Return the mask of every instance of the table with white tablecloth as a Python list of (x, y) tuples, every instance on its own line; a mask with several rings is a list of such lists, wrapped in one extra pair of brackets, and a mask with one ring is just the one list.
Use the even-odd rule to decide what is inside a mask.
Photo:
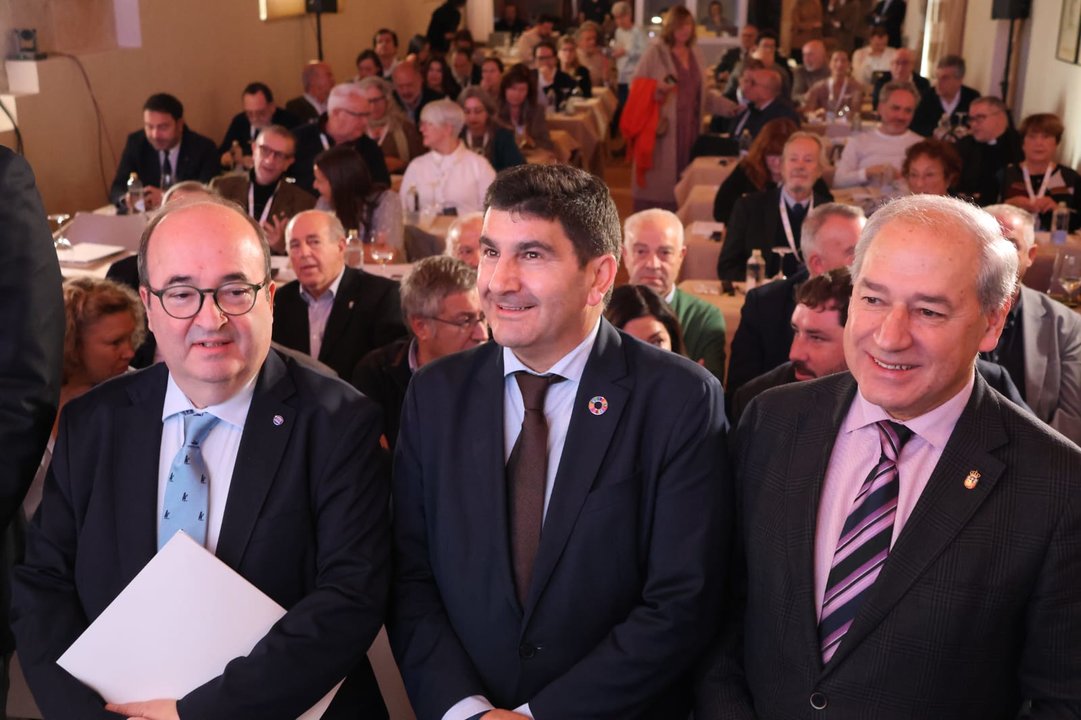
[(700, 185), (720, 186), (731, 173), (739, 161), (738, 157), (701, 156), (695, 159), (687, 166), (675, 188), (675, 195), (678, 207), (685, 203), (693, 188)]

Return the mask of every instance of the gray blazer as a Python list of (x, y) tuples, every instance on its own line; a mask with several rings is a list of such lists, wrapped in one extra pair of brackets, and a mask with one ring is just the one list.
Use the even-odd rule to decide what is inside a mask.
[(1024, 348), (1026, 401), (1038, 418), (1046, 422), (1074, 442), (1081, 445), (1081, 316), (1071, 309), (1041, 293), (1022, 286), (1022, 329)]

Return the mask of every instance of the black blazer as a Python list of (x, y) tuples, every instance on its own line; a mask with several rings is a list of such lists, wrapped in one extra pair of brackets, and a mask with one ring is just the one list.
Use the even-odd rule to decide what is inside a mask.
[(416, 108), (412, 109), (407, 108), (395, 89), (393, 93), (394, 99), (402, 113), (415, 125), (419, 127), (420, 121), (420, 115), (425, 105), (433, 101), (444, 98), (443, 95), (434, 91), (426, 85), (422, 85), (420, 101)]
[[(900, 534), (881, 573), (831, 662), (823, 668), (818, 642), (813, 567), (816, 522), (822, 483), (837, 433), (857, 389), (853, 377), (846, 373), (763, 392), (748, 408), (735, 435), (735, 461), (744, 561), (746, 597), (730, 615), (732, 632), (705, 672), (696, 720), (755, 717), (764, 720), (819, 717), (895, 719), (922, 718), (1014, 720), (1025, 700), (1032, 700), (1031, 718), (1074, 717), (1081, 711), (1081, 587), (1077, 580), (1081, 503), (1077, 503), (1076, 479), (1081, 476), (1081, 449), (999, 395), (980, 377), (928, 483)], [(826, 714), (810, 708), (812, 692), (828, 705)], [(963, 480), (979, 472), (978, 485), (967, 490)], [(738, 625), (745, 634), (739, 651)]]
[[(313, 170), (315, 158), (326, 149), (335, 145), (335, 140), (324, 132), (325, 117), (318, 121), (301, 126), (295, 130), (296, 142), (295, 159), (287, 174), (294, 178), (296, 185), (315, 195)], [(366, 163), (373, 183), (389, 188), (391, 183), (390, 176), (383, 153), (378, 144), (365, 134), (347, 144), (352, 146)]]
[[(345, 682), (324, 718), (387, 717), (366, 653), (382, 623), (390, 566), (385, 465), (378, 460), (379, 413), (376, 407), (342, 382), (305, 369), (271, 351), (259, 374), (238, 453), (215, 555), (288, 611), (248, 655), (231, 661), (223, 674), (179, 699), (179, 715), (194, 718), (296, 718), (345, 677)], [(55, 664), (55, 660), (156, 554), (157, 481), (167, 369), (162, 363), (106, 382), (65, 406), (40, 510), (29, 528), (25, 564), (14, 570), (13, 621), (22, 665), (33, 694), (47, 717), (117, 719), (104, 709), (102, 699)]]
[(320, 113), (302, 94), (287, 101), (284, 107), (286, 111), (296, 118), (298, 122), (298, 126), (318, 121)]
[[(930, 90), (923, 92), (910, 127), (912, 131), (929, 138), (936, 128), (944, 112), (940, 98), (932, 87)], [(957, 106), (951, 115), (951, 119), (958, 120), (958, 113), (968, 113), (971, 102), (981, 95), (975, 90), (967, 86), (962, 86), (960, 92), (960, 99)]]
[(1004, 133), (996, 139), (995, 145), (979, 142), (970, 134), (957, 142), (956, 147), (962, 159), (962, 172), (958, 187), (959, 193), (972, 199), (981, 206), (991, 205), (997, 202), (1000, 194), (1000, 175), (1009, 165), (1021, 162), (1023, 158), (1022, 141), (1014, 127), (1008, 127)]
[[(785, 118), (792, 120), (798, 127), (802, 122), (802, 118), (787, 98), (779, 96), (772, 100), (762, 111), (750, 104), (745, 112), (732, 118), (725, 118), (719, 115), (711, 119), (710, 132), (728, 132), (735, 138), (745, 130), (749, 131), (752, 138), (756, 137), (766, 123), (774, 119)], [(737, 129), (744, 116), (750, 114), (737, 134)]]
[[(244, 155), (252, 155), (252, 150), (251, 146), (254, 139), (251, 135), (251, 124), (246, 114), (242, 112), (235, 115), (231, 121), (221, 144), (218, 149), (219, 156), (231, 150), (233, 141), (237, 141), (240, 145)], [(291, 129), (301, 124), (301, 120), (286, 110), (280, 107), (275, 109), (270, 123)]]
[(351, 381), (355, 388), (378, 404), (383, 412), (383, 433), (392, 452), (395, 447), (399, 430), (402, 406), (408, 386), (413, 374), (409, 364), (409, 351), (412, 341), (412, 336), (406, 336), (370, 352), (362, 358), (353, 371)]
[[(395, 281), (346, 266), (327, 322), (318, 360), (332, 368), (341, 378), (349, 380), (359, 360), (370, 351), (406, 334), (400, 309), (399, 284)], [(300, 295), (299, 281), (292, 281), (279, 288), (275, 296), (273, 340), (300, 352), (310, 353), (307, 303)]]
[[(897, 48), (902, 47), (902, 37), (901, 33), (906, 12), (906, 0), (879, 0), (874, 6), (872, 12), (868, 17), (868, 21), (871, 26), (884, 26), (889, 34), (889, 46)], [(888, 1), (890, 7), (886, 7)]]
[[(575, 90), (582, 90), (579, 81), (560, 69), (557, 69), (552, 83), (549, 87), (553, 96), (555, 101), (554, 108), (561, 109), (568, 98), (573, 94)], [(534, 82), (537, 88), (542, 88), (538, 70), (531, 70)], [(588, 82), (588, 70), (586, 70), (586, 76)], [(583, 96), (587, 98), (591, 96), (587, 95)]]
[(749, 381), (779, 366), (788, 360), (793, 334), (791, 326), (791, 316), (796, 306), (795, 297), (799, 287), (810, 275), (804, 265), (795, 273), (783, 280), (771, 282), (747, 292), (741, 311), (741, 319), (733, 337), (727, 377), (726, 391), (731, 403), (740, 387)]
[[(504, 709), (528, 702), (537, 718), (681, 718), (689, 712), (689, 668), (720, 617), (717, 592), (726, 575), (728, 512), (722, 391), (718, 380), (689, 360), (631, 339), (603, 321), (576, 395), (525, 607), (517, 600), (510, 560), (503, 438), (503, 348), (492, 343), (427, 364), (414, 376), (407, 393), (396, 453), (394, 488), (396, 574), (389, 630), (393, 649), (418, 718), (438, 718), (457, 701), (478, 693)], [(607, 411), (596, 416), (587, 409), (592, 397), (607, 400)]]
[[(128, 136), (110, 191), (110, 200), (119, 206), (127, 190), (127, 183), (131, 172), (137, 172), (144, 186), (161, 187), (161, 165), (159, 152), (149, 143), (143, 130), (138, 130)], [(192, 180), (207, 183), (220, 172), (220, 156), (211, 140), (193, 131), (185, 124), (182, 133), (179, 153), (174, 174), (174, 182)]]

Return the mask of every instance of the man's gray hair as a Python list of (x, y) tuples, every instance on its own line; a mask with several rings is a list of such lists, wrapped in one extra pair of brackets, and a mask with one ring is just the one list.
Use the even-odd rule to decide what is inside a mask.
[(484, 213), (480, 211), (475, 211), (457, 217), (448, 229), (446, 237), (444, 254), (453, 257), (457, 249), (458, 242), (462, 233), (462, 229), (468, 225), (479, 222), (483, 225)]
[(360, 80), (355, 83), (361, 90), (366, 90), (370, 88), (375, 88), (381, 91), (385, 96), (389, 97), (393, 89), (391, 84), (383, 78), (378, 76), (370, 76)]
[[(1015, 240), (1020, 244), (1019, 251), (1026, 254), (1035, 243), (1035, 215), (1017, 206), (1002, 203), (988, 206), (982, 209), (998, 220), (1016, 221), (1021, 229), (1021, 237)], [(1002, 227), (1004, 236), (1006, 231)]]
[(680, 246), (684, 245), (684, 230), (683, 225), (676, 214), (662, 208), (650, 208), (630, 215), (624, 222), (624, 244), (630, 243), (632, 237), (643, 223), (652, 222), (661, 225), (666, 225), (672, 229), (674, 237), (678, 240)]
[(632, 12), (631, 5), (624, 0), (620, 0), (611, 6), (611, 13), (614, 19)]
[(414, 318), (430, 318), (438, 316), (441, 305), (449, 295), (471, 291), (476, 287), (477, 275), (476, 271), (458, 259), (442, 255), (427, 257), (415, 263), (410, 273), (401, 281), (400, 294), (402, 313), (406, 322)]
[(332, 242), (345, 239), (346, 237), (346, 231), (342, 223), (334, 212), (317, 209), (310, 209), (298, 213), (291, 218), (287, 224), (284, 233), (284, 238), (287, 248), (288, 246), (289, 238), (296, 223), (300, 218), (305, 216), (316, 215), (324, 218), (328, 232), (328, 240)]
[(352, 82), (345, 82), (334, 86), (330, 91), (327, 102), (327, 108), (328, 112), (343, 106), (350, 97), (358, 98), (367, 103), (366, 97), (363, 93), (358, 83)]
[(818, 234), (824, 224), (832, 217), (839, 217), (847, 220), (864, 221), (866, 217), (862, 209), (858, 207), (839, 203), (826, 203), (814, 207), (805, 218), (801, 227), (800, 236), (800, 246), (803, 257), (807, 258), (819, 252)]
[(971, 102), (970, 106), (978, 104), (989, 106), (1001, 111), (1005, 114), (1009, 115), (1009, 109), (1005, 102), (1000, 98), (996, 96), (981, 96)]
[(452, 129), (452, 133), (455, 137), (460, 133), (464, 124), (464, 113), (461, 107), (453, 101), (448, 99), (442, 99), (427, 103), (421, 111), (420, 120), (427, 123), (447, 125)]
[(908, 81), (892, 80), (884, 85), (880, 92), (880, 103), (885, 103), (894, 92), (901, 91), (907, 92), (912, 96), (916, 103), (919, 103), (921, 96), (919, 91), (913, 83)]
[(962, 233), (977, 244), (979, 259), (976, 271), (977, 297), (982, 312), (988, 314), (1001, 308), (1013, 295), (1017, 279), (1018, 259), (1015, 247), (1004, 237), (997, 221), (989, 214), (977, 206), (947, 196), (913, 195), (895, 200), (877, 210), (869, 219), (856, 246), (852, 274), (854, 284), (859, 280), (864, 259), (872, 242), (884, 227), (894, 222), (923, 228), (944, 236)]

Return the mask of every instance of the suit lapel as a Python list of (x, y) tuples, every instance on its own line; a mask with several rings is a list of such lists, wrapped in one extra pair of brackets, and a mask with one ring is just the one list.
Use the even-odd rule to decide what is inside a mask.
[(283, 402), (296, 391), (283, 362), (275, 352), (271, 350), (258, 378), (239, 447), (228, 495), (216, 552), (217, 557), (234, 569), (239, 568), (254, 526), (278, 471), (279, 465), (287, 447), (296, 418), (295, 408)]
[(117, 410), (113, 452), (124, 461), (116, 463), (116, 532), (119, 556), (123, 577), (132, 579), (157, 552), (158, 479), (163, 407), (168, 374), (163, 363), (145, 371), (147, 382), (134, 385), (129, 389), (130, 405)]
[(342, 337), (362, 288), (362, 278), (360, 272), (352, 268), (346, 267), (334, 299), (331, 311), (328, 317), (323, 336), (319, 359), (323, 360), (329, 357)]
[[(851, 627), (825, 671), (829, 674), (880, 623), (908, 590), (953, 540), (993, 490), (1006, 466), (989, 452), (1009, 442), (1005, 430), (994, 414), (988, 411), (993, 401), (985, 381), (977, 374), (972, 397), (962, 414), (925, 489), (916, 504), (868, 597), (856, 616)], [(971, 470), (979, 473), (979, 484), (969, 491), (963, 484)]]
[[(626, 406), (633, 384), (628, 377), (624, 347), (619, 334), (606, 321), (602, 321), (600, 330), (583, 374), (572, 408), (570, 422), (543, 528), (526, 609), (526, 623), (538, 597), (551, 575), (577, 520), (580, 509), (599, 474), (609, 446)], [(599, 415), (592, 414), (587, 407), (589, 399), (599, 395), (608, 401), (607, 411)]]
[(1054, 332), (1054, 324), (1045, 321), (1046, 309), (1038, 295), (1033, 291), (1022, 287), (1021, 328), (1023, 346), (1026, 350), (1024, 354), (1025, 374), (1025, 396), (1027, 403), (1038, 418), (1049, 417), (1044, 382), (1048, 363), (1047, 354), (1051, 346), (1046, 334)]

